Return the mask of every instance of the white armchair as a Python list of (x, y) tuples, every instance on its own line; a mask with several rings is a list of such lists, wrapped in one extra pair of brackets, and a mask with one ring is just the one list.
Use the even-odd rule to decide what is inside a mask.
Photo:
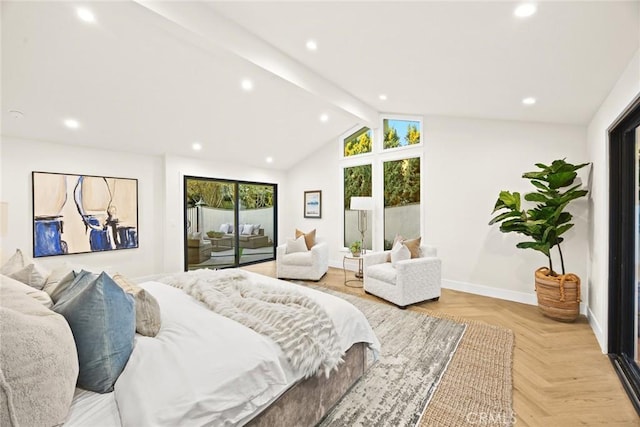
[(308, 251), (304, 252), (286, 253), (287, 244), (277, 245), (276, 261), (277, 277), (285, 279), (295, 279), (319, 281), (328, 270), (328, 244), (320, 238), (316, 238), (316, 244)]
[(437, 251), (435, 247), (427, 246), (420, 246), (421, 257), (398, 261), (394, 267), (388, 260), (390, 251), (366, 254), (363, 259), (364, 277), (363, 285), (365, 292), (377, 296), (393, 303), (402, 308), (415, 303), (427, 300), (438, 300), (441, 293), (441, 261), (437, 256)]

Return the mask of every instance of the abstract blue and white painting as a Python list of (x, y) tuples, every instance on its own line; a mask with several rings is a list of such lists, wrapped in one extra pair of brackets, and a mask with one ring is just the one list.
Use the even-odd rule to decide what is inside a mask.
[(39, 257), (134, 248), (138, 248), (138, 222), (137, 179), (64, 174), (43, 172), (32, 172), (33, 198), (33, 226), (34, 257)]

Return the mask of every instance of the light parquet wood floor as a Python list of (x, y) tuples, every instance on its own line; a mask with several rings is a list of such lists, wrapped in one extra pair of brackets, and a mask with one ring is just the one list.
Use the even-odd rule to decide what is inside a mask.
[[(538, 307), (444, 289), (439, 302), (427, 302), (411, 306), (409, 310), (446, 313), (508, 328), (515, 332), (515, 345), (513, 362), (514, 408), (517, 418), (516, 426), (564, 427), (569, 426), (640, 426), (640, 419), (627, 396), (607, 356), (602, 354), (592, 331), (585, 318), (581, 316), (576, 322), (567, 324), (551, 320), (538, 313)], [(377, 298), (364, 293), (362, 289), (345, 287), (343, 270), (330, 268), (328, 272), (317, 284), (331, 289), (381, 301)], [(275, 261), (244, 267), (249, 270), (275, 278)]]

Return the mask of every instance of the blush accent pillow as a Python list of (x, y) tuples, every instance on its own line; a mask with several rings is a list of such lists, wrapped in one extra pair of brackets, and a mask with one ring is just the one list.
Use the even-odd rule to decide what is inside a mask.
[(115, 283), (123, 289), (127, 293), (133, 296), (135, 301), (136, 332), (144, 336), (155, 337), (159, 332), (161, 325), (160, 307), (155, 297), (119, 273), (112, 276)]
[(305, 233), (298, 229), (296, 229), (295, 235), (297, 240), (300, 236), (304, 236), (305, 241), (307, 249), (310, 250), (315, 245), (316, 237), (316, 229), (314, 229), (307, 233)]
[(113, 385), (124, 368), (133, 350), (135, 333), (135, 305), (133, 297), (124, 292), (106, 273), (96, 274), (82, 270), (62, 293), (52, 309), (63, 315), (71, 328), (77, 349), (79, 364), (78, 387), (99, 393), (109, 392), (113, 390)]
[(397, 262), (405, 260), (411, 259), (411, 254), (409, 248), (399, 241), (392, 249), (390, 253), (391, 262), (393, 267), (396, 267)]
[(0, 350), (0, 426), (45, 426), (62, 425), (66, 420), (74, 395), (78, 373), (78, 359), (72, 331), (63, 317), (50, 310), (30, 296), (25, 288), (40, 292), (18, 281), (2, 276), (0, 283), (0, 334), (2, 343)]
[(419, 258), (420, 256), (420, 251), (421, 237), (415, 238), (417, 239), (404, 240), (403, 243), (410, 251), (411, 255), (411, 258)]
[(305, 242), (305, 236), (301, 236), (295, 239), (287, 239), (286, 248), (285, 254), (301, 252), (307, 252), (308, 250), (307, 246)]

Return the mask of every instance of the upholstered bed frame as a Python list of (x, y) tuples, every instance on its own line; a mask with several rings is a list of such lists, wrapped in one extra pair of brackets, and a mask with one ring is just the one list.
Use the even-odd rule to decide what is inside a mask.
[(264, 427), (277, 425), (298, 426), (315, 426), (332, 408), (353, 385), (361, 378), (367, 367), (367, 345), (363, 343), (356, 343), (345, 354), (343, 364), (327, 378), (322, 375), (309, 378), (296, 383), (261, 413), (250, 421), (246, 426), (255, 427)]

